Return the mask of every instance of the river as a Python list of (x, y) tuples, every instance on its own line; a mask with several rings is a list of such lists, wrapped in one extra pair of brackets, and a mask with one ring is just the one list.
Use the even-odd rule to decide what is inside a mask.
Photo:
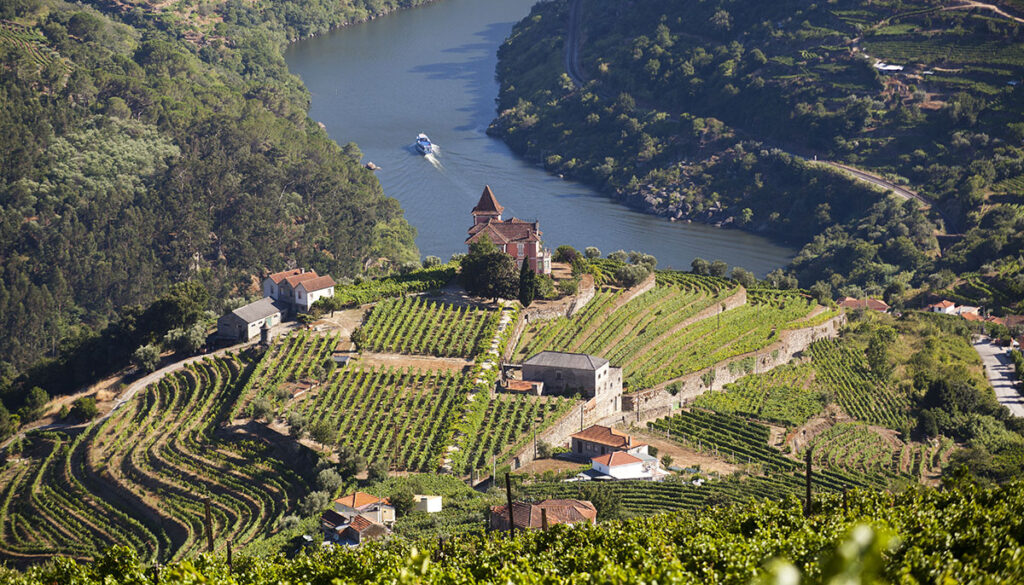
[[(674, 223), (627, 208), (585, 186), (563, 180), (516, 157), (501, 141), (484, 134), (493, 117), (498, 86), (494, 78), (497, 49), (516, 22), (526, 16), (535, 0), (442, 0), (434, 4), (397, 13), (293, 44), (284, 55), (291, 71), (300, 76), (312, 95), (310, 117), (325, 124), (329, 135), (339, 143), (355, 142), (364, 154), (364, 162), (371, 161), (382, 168), (376, 173), (386, 194), (399, 200), (410, 223), (418, 229), (417, 243), (422, 254), (448, 258), (452, 253), (465, 251), (464, 240), (471, 221), (470, 211), (488, 183), (508, 216), (539, 220), (545, 245), (597, 246), (605, 254), (618, 249), (643, 251), (657, 256), (661, 268), (688, 269), (693, 258), (721, 259), (734, 266), (742, 266), (761, 275), (790, 261), (793, 251), (753, 234), (699, 224)], [(425, 132), (439, 148), (437, 156), (422, 157), (411, 146), (419, 132)]]

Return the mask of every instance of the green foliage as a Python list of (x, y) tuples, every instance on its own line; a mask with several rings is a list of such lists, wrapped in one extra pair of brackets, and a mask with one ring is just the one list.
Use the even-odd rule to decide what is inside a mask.
[(430, 301), (423, 297), (403, 297), (399, 299), (383, 301), (373, 307), (359, 330), (358, 342), (353, 339), (360, 351), (371, 351), (443, 356), (469, 357), (478, 355), (489, 345), (499, 318), (499, 312), (464, 306), (460, 307)]
[(80, 397), (74, 401), (70, 412), (70, 416), (80, 421), (87, 422), (97, 417), (99, 413), (95, 396)]
[(410, 489), (406, 488), (400, 488), (389, 495), (389, 502), (395, 509), (396, 517), (402, 517), (406, 516), (412, 511), (415, 504), (414, 495)]
[(515, 297), (518, 289), (518, 279), (515, 263), (509, 255), (501, 251), (484, 235), (480, 241), (471, 245), (468, 254), (460, 260), (460, 281), (467, 292), (477, 296), (494, 299)]
[(519, 277), (519, 288), (518, 299), (524, 308), (529, 307), (532, 303), (536, 295), (536, 275), (530, 268), (528, 261), (524, 260), (521, 265)]

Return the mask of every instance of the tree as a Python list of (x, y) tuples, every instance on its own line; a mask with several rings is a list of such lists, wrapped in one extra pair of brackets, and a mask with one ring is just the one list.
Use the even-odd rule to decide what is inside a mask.
[(341, 447), (338, 451), (338, 463), (337, 468), (343, 477), (350, 478), (356, 475), (366, 469), (366, 461), (364, 456), (353, 451), (348, 445)]
[(515, 263), (510, 256), (499, 250), (485, 235), (477, 242), (471, 244), (469, 252), (460, 262), (460, 279), (464, 288), (471, 294), (482, 297), (494, 299), (501, 298), (513, 298), (518, 293), (518, 278)]
[(892, 373), (893, 369), (889, 359), (889, 346), (896, 339), (895, 331), (890, 327), (883, 327), (876, 331), (871, 338), (865, 351), (865, 354), (870, 368), (881, 380), (887, 381)]
[(578, 499), (589, 501), (596, 507), (598, 521), (617, 519), (622, 516), (621, 499), (605, 486), (588, 483), (580, 486)]
[(709, 269), (709, 274), (715, 277), (724, 278), (728, 271), (728, 267), (727, 263), (721, 260), (715, 260), (710, 264)]
[(390, 503), (395, 509), (396, 517), (401, 517), (405, 516), (411, 512), (415, 505), (415, 500), (414, 495), (410, 489), (406, 487), (397, 490), (388, 497)]
[(672, 466), (673, 459), (670, 455), (666, 454), (661, 457), (661, 463), (664, 468), (667, 469)]
[(740, 267), (736, 267), (732, 270), (731, 279), (742, 286), (749, 288), (756, 284), (756, 279), (750, 271)]
[(597, 247), (589, 246), (584, 249), (584, 254), (587, 259), (596, 259), (601, 257), (601, 251)]
[(89, 421), (95, 418), (99, 413), (95, 397), (90, 396), (79, 398), (75, 400), (70, 411), (70, 415), (75, 418), (82, 421)]
[(381, 460), (379, 460), (370, 464), (367, 468), (367, 479), (372, 483), (382, 482), (388, 478), (388, 466), (386, 462)]
[(249, 407), (252, 418), (256, 420), (262, 419), (268, 422), (272, 421), (274, 414), (273, 406), (267, 398), (261, 397), (253, 401)]
[(522, 262), (519, 277), (519, 290), (518, 299), (524, 308), (529, 307), (534, 299), (536, 292), (535, 274), (530, 268), (528, 260), (524, 259)]
[(309, 431), (311, 438), (322, 445), (331, 446), (335, 444), (337, 432), (336, 429), (329, 424), (326, 420), (320, 420), (313, 424)]
[(608, 259), (619, 262), (624, 263), (628, 262), (629, 257), (627, 253), (623, 250), (616, 250), (608, 255)]
[(615, 278), (618, 283), (625, 287), (632, 287), (637, 285), (647, 278), (650, 272), (644, 265), (625, 265), (616, 270), (615, 274)]
[(37, 419), (42, 415), (49, 400), (48, 392), (37, 386), (29, 390), (23, 408), (19, 411), (20, 419), (26, 422), (32, 421)]
[(344, 485), (345, 479), (334, 469), (327, 468), (322, 470), (318, 473), (316, 482), (318, 490), (327, 492), (331, 494), (337, 493)]
[(437, 256), (429, 255), (424, 258), (423, 263), (423, 268), (432, 268), (441, 265), (442, 263), (441, 259)]
[(332, 498), (332, 494), (324, 491), (314, 491), (299, 501), (299, 510), (303, 516), (311, 516), (318, 515), (328, 508), (331, 503)]
[(580, 256), (579, 252), (573, 247), (569, 245), (561, 245), (556, 250), (552, 256), (552, 259), (557, 262), (561, 262), (570, 263), (578, 257)]
[(301, 439), (305, 432), (308, 422), (305, 416), (296, 411), (290, 411), (287, 416), (287, 422), (290, 434), (297, 439)]
[(153, 372), (159, 364), (160, 360), (160, 350), (156, 345), (149, 344), (138, 347), (132, 355), (131, 360), (133, 364), (145, 373)]
[(361, 351), (363, 345), (366, 341), (366, 334), (362, 327), (356, 327), (352, 332), (350, 338), (352, 342), (355, 346), (356, 351)]
[(698, 275), (710, 275), (710, 264), (702, 258), (698, 257), (692, 261), (691, 266), (691, 273)]

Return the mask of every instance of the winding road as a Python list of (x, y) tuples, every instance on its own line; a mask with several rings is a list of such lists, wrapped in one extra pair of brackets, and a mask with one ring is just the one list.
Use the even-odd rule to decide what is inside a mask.
[[(940, 209), (932, 206), (932, 202), (925, 197), (875, 174), (840, 163), (808, 157), (789, 152), (790, 156), (838, 169), (859, 181), (880, 187), (903, 199), (912, 199), (919, 202), (924, 208), (933, 210), (942, 218), (946, 232), (951, 233), (956, 223)], [(582, 41), (582, 20), (583, 0), (569, 0), (569, 14), (565, 46), (564, 64), (567, 74), (577, 87), (584, 87), (588, 81), (582, 70), (580, 52)]]
[(1024, 399), (1017, 389), (1014, 367), (1006, 353), (1006, 349), (993, 343), (988, 337), (976, 336), (972, 343), (975, 349), (981, 357), (987, 377), (994, 389), (999, 402), (1008, 408), (1013, 416), (1024, 417)]

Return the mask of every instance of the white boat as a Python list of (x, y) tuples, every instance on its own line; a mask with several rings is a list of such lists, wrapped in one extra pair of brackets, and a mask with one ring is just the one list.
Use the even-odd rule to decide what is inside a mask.
[(428, 137), (425, 134), (421, 133), (417, 136), (415, 146), (417, 151), (424, 155), (431, 154), (433, 151), (433, 146)]

